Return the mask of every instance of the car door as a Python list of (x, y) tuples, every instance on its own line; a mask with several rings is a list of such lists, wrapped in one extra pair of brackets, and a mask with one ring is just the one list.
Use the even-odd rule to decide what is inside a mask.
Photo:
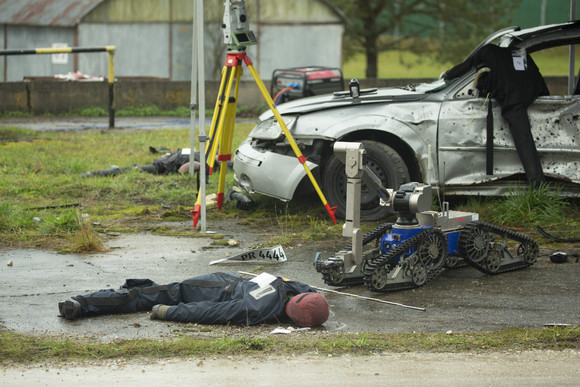
[(528, 109), (533, 136), (538, 150), (545, 175), (567, 181), (569, 180), (576, 183), (580, 183), (580, 96), (574, 95), (553, 95), (555, 96), (538, 97)]
[[(456, 82), (456, 86), (449, 90), (442, 103), (439, 120), (438, 131), (438, 157), (439, 179), (444, 186), (460, 186), (477, 184), (499, 179), (519, 173), (524, 173), (512, 140), (508, 125), (501, 115), (501, 107), (497, 101), (479, 95), (478, 90), (474, 85), (475, 71), (471, 71)], [(493, 162), (491, 175), (487, 173), (486, 157), (488, 106), (491, 102), (493, 118)]]
[[(439, 178), (446, 186), (478, 184), (506, 178), (517, 174), (524, 174), (524, 170), (514, 145), (508, 124), (501, 115), (501, 107), (497, 101), (491, 100), (493, 115), (493, 139), (492, 174), (487, 173), (486, 156), (488, 105), (489, 101), (484, 96), (480, 96), (472, 81), (476, 72), (469, 72), (447, 96), (442, 105), (439, 122), (438, 141)], [(528, 110), (532, 133), (545, 175), (565, 181), (580, 182), (580, 96), (557, 95), (537, 98)]]

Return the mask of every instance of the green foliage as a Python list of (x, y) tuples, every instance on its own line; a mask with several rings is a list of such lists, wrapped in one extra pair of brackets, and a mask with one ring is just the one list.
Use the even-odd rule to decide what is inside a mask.
[(13, 127), (0, 127), (0, 144), (5, 142), (29, 141), (32, 139), (36, 138), (37, 136), (35, 131), (31, 130)]
[(432, 26), (430, 37), (440, 37), (440, 45), (436, 46), (435, 56), (440, 61), (458, 63), (464, 59), (481, 41), (497, 30), (510, 26), (514, 16), (514, 12), (519, 6), (522, 0), (487, 0), (484, 7), (480, 3), (462, 0), (447, 0), (441, 9), (440, 18), (441, 26)]
[(499, 198), (492, 198), (476, 196), (470, 196), (469, 198), (461, 200), (455, 199), (450, 202), (450, 208), (452, 209), (475, 213), (479, 214), (479, 219), (483, 221), (493, 223), (494, 221), (493, 216), (493, 212), (494, 208), (498, 201), (503, 200)]
[(0, 233), (18, 233), (25, 229), (33, 227), (33, 219), (27, 211), (7, 201), (2, 201), (0, 204)]
[[(397, 50), (393, 49), (380, 52), (377, 60), (379, 64), (377, 77), (382, 79), (409, 78), (429, 78), (434, 79), (438, 78), (441, 73), (452, 67), (452, 63), (444, 63), (436, 61), (433, 57), (422, 56), (408, 50)], [(346, 59), (343, 65), (343, 77), (348, 80), (354, 78), (363, 80), (366, 76), (365, 72), (366, 68), (365, 57), (363, 53), (357, 53)]]
[[(189, 211), (196, 199), (195, 182), (188, 174), (154, 175), (142, 172), (130, 166), (150, 164), (162, 155), (149, 152), (149, 146), (160, 148), (189, 148), (190, 129), (186, 127), (181, 129), (129, 131), (115, 130), (97, 132), (93, 131), (37, 132), (4, 128), (0, 132), (6, 140), (0, 146), (0, 233), (5, 241), (23, 246), (30, 245), (77, 251), (97, 250), (102, 248), (94, 231), (76, 209), (84, 208), (79, 212), (88, 214), (93, 221), (104, 224), (104, 229), (142, 230), (160, 221), (192, 219)], [(112, 164), (130, 168), (118, 176), (81, 178), (81, 173), (110, 168)], [(234, 134), (234, 147), (242, 141), (254, 124), (249, 123), (239, 123)], [(217, 173), (209, 178), (208, 193), (215, 192), (217, 184)], [(226, 184), (233, 184), (233, 177), (231, 173), (227, 175)], [(65, 208), (66, 204), (78, 204), (77, 208)]]
[[(138, 106), (134, 107), (128, 107), (120, 110), (116, 112), (116, 116), (121, 117), (133, 116), (138, 117), (162, 116), (191, 117), (191, 111), (189, 108), (181, 106), (176, 108), (172, 110), (163, 110), (156, 106)], [(213, 111), (208, 114), (212, 115)]]
[(40, 218), (41, 220), (39, 228), (40, 233), (44, 234), (69, 233), (76, 231), (80, 228), (80, 218), (77, 209), (69, 209), (65, 208), (63, 211), (55, 212), (47, 212), (44, 217)]
[[(238, 106), (236, 113), (238, 117), (246, 117), (255, 118), (259, 116), (260, 114), (269, 109), (268, 105), (264, 103), (265, 104), (261, 104), (253, 106)], [(212, 111), (209, 115), (213, 114), (213, 112)]]
[(77, 110), (66, 115), (73, 116), (94, 117), (106, 117), (109, 115), (108, 111), (103, 108), (97, 107), (89, 107), (91, 108), (86, 108)]
[[(48, 358), (61, 361), (126, 358), (132, 357), (159, 358), (194, 356), (251, 355), (259, 353), (270, 355), (304, 354), (318, 353), (325, 357), (329, 355), (391, 353), (421, 351), (436, 352), (470, 352), (507, 351), (580, 349), (580, 327), (558, 327), (542, 329), (512, 329), (490, 332), (442, 334), (438, 333), (406, 333), (392, 334), (370, 333), (299, 335), (291, 337), (253, 337), (244, 332), (237, 335), (211, 337), (211, 326), (201, 326), (195, 328), (197, 334), (191, 335), (184, 334), (174, 339), (160, 340), (145, 339), (123, 340), (105, 343), (98, 340), (17, 335), (6, 333), (0, 334), (0, 362), (27, 363), (44, 361)], [(199, 333), (208, 333), (210, 337), (200, 337)]]
[(521, 189), (516, 189), (512, 190), (508, 197), (495, 203), (493, 210), (494, 220), (497, 223), (509, 226), (544, 226), (549, 224), (561, 222), (565, 214), (568, 204), (565, 198), (560, 195), (560, 189), (556, 186), (545, 183), (537, 188)]
[(32, 113), (19, 111), (9, 111), (7, 112), (0, 112), (0, 118), (17, 118), (28, 117), (32, 117), (33, 115)]
[(377, 56), (382, 51), (396, 49), (406, 49), (424, 55), (432, 55), (441, 63), (451, 62), (458, 63), (478, 44), (491, 33), (510, 24), (514, 10), (519, 6), (520, 0), (491, 0), (486, 2), (484, 8), (480, 3), (461, 0), (429, 0), (423, 1), (407, 0), (393, 1), (371, 0), (330, 0), (333, 4), (343, 11), (347, 18), (344, 51), (345, 58), (349, 58), (357, 53), (364, 53), (367, 61), (365, 78), (377, 78), (378, 72)]
[(161, 116), (161, 110), (156, 106), (144, 106), (142, 107), (128, 107), (118, 111), (116, 115), (120, 117), (123, 116)]
[[(181, 106), (171, 110), (163, 110), (156, 106), (138, 106), (136, 107), (129, 107), (121, 109), (115, 112), (115, 117), (144, 117), (161, 116), (189, 118), (191, 115), (191, 110), (187, 107)], [(52, 117), (61, 116), (68, 117), (72, 116), (89, 117), (108, 117), (109, 113), (106, 109), (99, 107), (90, 107), (75, 110), (68, 113), (45, 113), (41, 116)], [(238, 106), (237, 116), (241, 117), (256, 116), (268, 108), (267, 105), (262, 105), (258, 106)], [(13, 118), (34, 117), (34, 114), (17, 111), (0, 113), (0, 118), (4, 117)], [(206, 109), (206, 117), (211, 117), (213, 113), (213, 109)], [(0, 135), (0, 141), (3, 139)]]

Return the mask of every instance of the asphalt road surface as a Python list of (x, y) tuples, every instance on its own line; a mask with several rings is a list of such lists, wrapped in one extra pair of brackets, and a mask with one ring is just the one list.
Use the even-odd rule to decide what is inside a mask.
[[(320, 250), (323, 256), (329, 256), (338, 246), (329, 246), (323, 242), (286, 249), (287, 262), (273, 263), (262, 261), (233, 264), (209, 265), (212, 261), (233, 256), (249, 250), (264, 238), (247, 227), (229, 227), (225, 232), (240, 245), (215, 248), (211, 238), (181, 238), (143, 234), (120, 235), (107, 241), (110, 252), (85, 255), (70, 255), (38, 250), (0, 250), (0, 288), (0, 324), (6, 329), (20, 333), (91, 335), (107, 340), (117, 338), (157, 337), (172, 332), (171, 324), (151, 322), (147, 313), (86, 318), (71, 322), (58, 318), (57, 303), (73, 296), (106, 288), (119, 288), (127, 278), (149, 278), (158, 283), (179, 281), (198, 275), (221, 270), (255, 272), (265, 271), (323, 288), (328, 288), (313, 267), (314, 254)], [(487, 331), (513, 327), (541, 328), (546, 324), (580, 324), (579, 291), (580, 263), (553, 264), (547, 257), (540, 257), (536, 264), (526, 269), (489, 277), (470, 267), (445, 272), (422, 288), (387, 294), (376, 294), (361, 286), (339, 289), (352, 294), (378, 298), (394, 303), (427, 309), (423, 311), (325, 292), (331, 307), (331, 315), (323, 330), (341, 332), (448, 332)], [(218, 224), (214, 230), (223, 233)]]
[(248, 357), (212, 359), (176, 359), (155, 361), (119, 360), (99, 363), (57, 366), (42, 364), (5, 369), (0, 374), (0, 386), (114, 386), (163, 386), (175, 383), (199, 386), (238, 386), (242, 385), (261, 386), (383, 386), (387, 385), (443, 387), (464, 386), (476, 387), (485, 386), (577, 386), (580, 375), (580, 354), (576, 351), (553, 352), (549, 351), (533, 351), (520, 353), (461, 354), (441, 353), (411, 353), (368, 356), (345, 356), (329, 358), (313, 355), (277, 357), (265, 359)]

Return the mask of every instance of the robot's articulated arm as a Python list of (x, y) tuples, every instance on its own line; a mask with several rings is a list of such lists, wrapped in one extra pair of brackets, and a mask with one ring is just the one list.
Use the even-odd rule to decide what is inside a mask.
[(345, 164), (345, 171), (347, 179), (345, 222), (343, 229), (343, 237), (352, 238), (352, 252), (345, 254), (344, 259), (346, 267), (362, 264), (362, 232), (360, 225), (361, 182), (365, 183), (369, 189), (377, 192), (381, 199), (381, 205), (390, 207), (399, 214), (397, 224), (412, 225), (418, 224), (416, 217), (417, 213), (429, 210), (431, 203), (431, 186), (419, 183), (405, 183), (396, 191), (392, 189), (385, 188), (380, 180), (367, 165), (366, 151), (362, 143), (348, 142), (335, 142), (333, 149), (336, 157)]

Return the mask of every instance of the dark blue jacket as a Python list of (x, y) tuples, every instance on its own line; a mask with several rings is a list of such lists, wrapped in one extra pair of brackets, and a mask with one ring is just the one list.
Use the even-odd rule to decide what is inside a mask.
[(309, 285), (272, 276), (273, 281), (260, 287), (252, 278), (248, 280), (229, 272), (217, 272), (196, 277), (180, 282), (176, 282), (165, 285), (159, 285), (148, 279), (128, 279), (119, 290), (108, 289), (89, 294), (72, 297), (80, 302), (84, 316), (120, 313), (128, 313), (151, 310), (154, 305), (171, 305), (166, 314), (166, 320), (207, 324), (231, 324), (254, 325), (266, 322), (289, 321), (285, 311), (286, 304), (292, 296), (306, 292), (316, 292)]

